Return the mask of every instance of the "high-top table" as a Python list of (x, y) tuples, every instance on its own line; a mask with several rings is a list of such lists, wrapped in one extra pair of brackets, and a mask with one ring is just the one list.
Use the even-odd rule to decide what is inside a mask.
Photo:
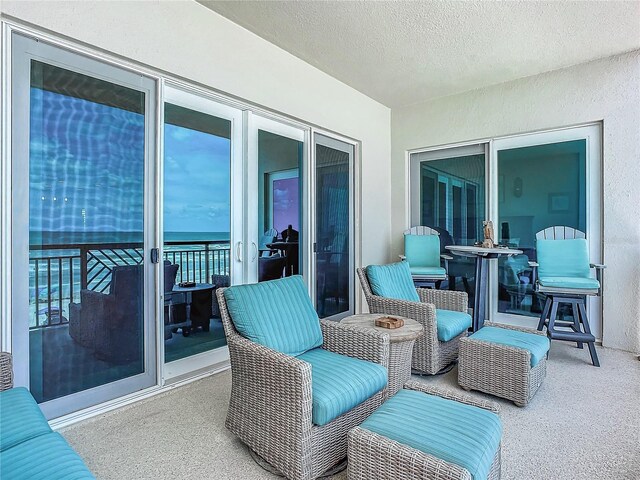
[(521, 250), (501, 247), (491, 248), (486, 248), (479, 246), (464, 246), (453, 245), (444, 247), (453, 254), (466, 257), (475, 257), (475, 289), (473, 313), (472, 331), (474, 332), (483, 327), (485, 318), (485, 314), (487, 290), (487, 280), (488, 260), (499, 258), (501, 256), (508, 256), (519, 255), (523, 253)]
[[(390, 347), (389, 351), (388, 382), (388, 395), (391, 396), (398, 392), (411, 377), (411, 366), (413, 346), (417, 338), (423, 334), (423, 326), (414, 320), (394, 315), (378, 314), (357, 314), (344, 318), (341, 323), (375, 329), (381, 332), (389, 334)], [(401, 328), (389, 329), (375, 326), (375, 320), (382, 317), (402, 318), (404, 324)]]

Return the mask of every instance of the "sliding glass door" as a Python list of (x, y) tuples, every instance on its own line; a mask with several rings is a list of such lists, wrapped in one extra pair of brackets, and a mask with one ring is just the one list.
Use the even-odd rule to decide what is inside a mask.
[[(501, 243), (523, 251), (521, 255), (500, 259), (492, 275), (492, 314), (497, 320), (534, 325), (541, 312), (545, 297), (535, 292), (530, 261), (536, 261), (536, 233), (552, 226), (567, 226), (584, 232), (590, 247), (591, 260), (598, 263), (601, 259), (601, 215), (600, 126), (594, 125), (495, 140), (493, 144), (494, 192), (491, 217), (494, 222), (497, 240)], [(601, 331), (599, 298), (589, 300), (592, 329), (598, 338)], [(560, 314), (570, 317), (572, 312), (567, 311)]]
[(155, 81), (15, 34), (12, 40), (12, 285), (12, 348), (15, 358), (16, 385), (28, 386), (48, 417), (55, 417), (148, 387), (156, 383), (155, 276), (157, 271), (150, 258), (155, 228), (153, 196), (155, 191), (154, 146)]
[(298, 274), (306, 275), (305, 264), (308, 257), (307, 252), (308, 240), (304, 234), (308, 229), (309, 218), (304, 213), (308, 207), (306, 197), (308, 186), (304, 179), (307, 156), (307, 143), (308, 131), (271, 119), (248, 113), (247, 192), (247, 209), (246, 216), (247, 240), (243, 249), (246, 267), (246, 278), (249, 283), (271, 280)]
[(355, 145), (323, 135), (314, 134), (315, 172), (314, 184), (315, 188), (315, 202), (313, 206), (315, 227), (313, 244), (315, 275), (315, 301), (318, 314), (322, 318), (338, 319), (354, 313), (354, 273), (355, 269), (354, 254), (354, 224), (353, 220), (354, 208), (353, 178), (355, 150)]
[(232, 254), (231, 246), (241, 241), (243, 232), (242, 215), (242, 111), (219, 103), (205, 97), (167, 85), (164, 90), (163, 219), (163, 309), (164, 378), (168, 379), (210, 366), (229, 358), (215, 290), (243, 281), (240, 258)]

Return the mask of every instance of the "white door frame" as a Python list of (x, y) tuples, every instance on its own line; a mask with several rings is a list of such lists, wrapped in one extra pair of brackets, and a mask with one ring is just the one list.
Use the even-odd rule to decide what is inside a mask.
[[(219, 102), (215, 99), (199, 93), (191, 89), (186, 89), (169, 81), (164, 81), (163, 96), (164, 102), (161, 109), (161, 138), (160, 142), (161, 156), (159, 180), (160, 192), (164, 192), (164, 103), (169, 103), (230, 121), (231, 125), (231, 149), (230, 166), (231, 170), (230, 255), (230, 265), (231, 283), (236, 284), (244, 283), (242, 257), (235, 255), (234, 245), (242, 244), (244, 233), (243, 214), (244, 208), (244, 199), (243, 130), (243, 112), (239, 109)], [(229, 361), (229, 352), (226, 346), (167, 363), (164, 362), (164, 335), (158, 335), (159, 366), (161, 364), (161, 385), (200, 371), (209, 370), (213, 367)], [(160, 195), (158, 200), (160, 214), (158, 219), (162, 241), (158, 242), (163, 248), (164, 226), (163, 222), (164, 196)], [(160, 284), (159, 292), (164, 292), (164, 276), (159, 274)], [(158, 317), (159, 331), (163, 331), (163, 315)], [(165, 299), (159, 298), (158, 311), (162, 311)]]

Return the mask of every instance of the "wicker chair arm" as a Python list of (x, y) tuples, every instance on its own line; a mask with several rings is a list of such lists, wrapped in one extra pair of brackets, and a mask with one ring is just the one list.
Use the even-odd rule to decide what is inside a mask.
[(500, 413), (500, 406), (494, 402), (474, 397), (469, 394), (465, 394), (439, 387), (430, 385), (415, 381), (410, 381), (405, 383), (404, 388), (407, 389), (419, 391), (431, 395), (435, 395), (445, 399), (451, 400), (491, 411), (497, 414)]
[(7, 352), (0, 352), (0, 391), (4, 391), (13, 387), (13, 378), (12, 359), (12, 355)]
[(388, 367), (389, 351), (389, 335), (374, 329), (352, 325), (348, 325), (328, 320), (320, 320), (321, 326), (324, 339), (323, 348), (332, 352), (373, 362)]
[(542, 336), (546, 336), (546, 333), (538, 330), (529, 328), (497, 323), (493, 322), (485, 322), (483, 326), (495, 327), (527, 333), (540, 335)]
[(468, 296), (466, 292), (451, 291), (432, 289), (419, 288), (417, 291), (421, 302), (424, 303), (433, 304), (435, 308), (462, 312), (466, 313), (468, 309)]

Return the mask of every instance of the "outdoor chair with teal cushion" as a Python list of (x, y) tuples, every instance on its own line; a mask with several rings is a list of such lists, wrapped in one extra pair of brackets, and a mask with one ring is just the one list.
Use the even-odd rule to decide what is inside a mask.
[(232, 389), (226, 423), (227, 427), (274, 469), (290, 479), (305, 480), (316, 478), (346, 458), (347, 432), (360, 423), (382, 404), (386, 396), (389, 336), (385, 333), (318, 319), (301, 276), (292, 276), (258, 284), (234, 286), (216, 291), (230, 354), (232, 378)]
[[(546, 296), (546, 301), (537, 327), (540, 332), (547, 325), (547, 334), (552, 339), (576, 342), (579, 349), (583, 348), (583, 344), (587, 343), (593, 364), (600, 366), (595, 347), (595, 337), (591, 332), (586, 309), (586, 300), (588, 296), (599, 296), (602, 289), (602, 273), (604, 265), (590, 263), (588, 245), (584, 233), (571, 227), (557, 226), (540, 231), (536, 235), (537, 262), (531, 262), (536, 280), (536, 291)], [(570, 305), (572, 321), (557, 318), (563, 304)], [(596, 279), (591, 276), (591, 268), (596, 270)]]
[(416, 286), (429, 287), (433, 288), (441, 281), (447, 279), (447, 261), (452, 257), (441, 254), (440, 235), (436, 230), (423, 226), (417, 226), (405, 231), (404, 234), (404, 249), (405, 253), (399, 257), (409, 264), (412, 277)]
[(468, 298), (466, 292), (449, 291), (421, 288), (415, 289), (407, 261), (384, 265), (370, 265), (366, 269), (358, 268), (357, 272), (371, 313), (380, 313), (405, 317), (415, 320), (423, 325), (424, 334), (417, 339), (414, 346), (412, 358), (412, 368), (417, 372), (431, 375), (442, 372), (458, 358), (459, 342), (466, 335), (471, 323), (471, 318), (467, 311)]

